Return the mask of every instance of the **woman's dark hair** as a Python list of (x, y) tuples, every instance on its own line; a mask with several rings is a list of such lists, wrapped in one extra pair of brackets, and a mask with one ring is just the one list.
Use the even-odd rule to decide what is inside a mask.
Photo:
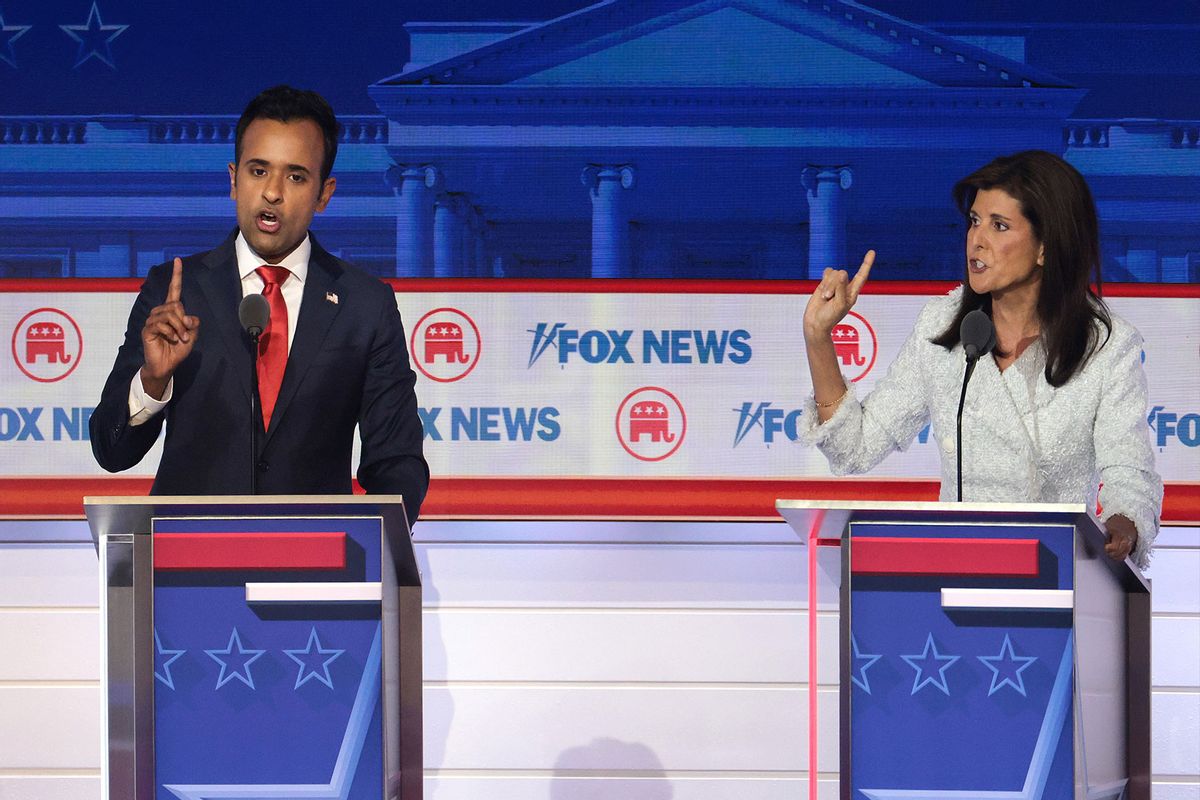
[[(1066, 384), (1100, 346), (1097, 322), (1111, 334), (1111, 317), (1100, 295), (1101, 279), (1097, 213), (1090, 190), (1080, 173), (1063, 159), (1044, 151), (1032, 150), (997, 158), (956, 183), (952, 191), (955, 204), (969, 222), (970, 211), (979, 190), (1000, 189), (1015, 199), (1045, 252), (1037, 309), (1046, 356), (1045, 379), (1055, 388)], [(971, 288), (967, 273), (957, 314), (946, 330), (931, 341), (950, 350), (960, 342), (960, 325), (967, 313), (979, 307), (991, 315), (991, 294), (976, 294)], [(1096, 291), (1089, 284), (1094, 279)]]
[(338, 147), (339, 129), (333, 110), (327, 101), (315, 91), (301, 90), (285, 85), (280, 85), (265, 90), (249, 102), (237, 124), (235, 138), (235, 165), (240, 163), (243, 138), (246, 130), (255, 119), (273, 119), (284, 123), (299, 119), (307, 119), (316, 123), (322, 132), (324, 147), (324, 155), (320, 176), (322, 184), (331, 174)]

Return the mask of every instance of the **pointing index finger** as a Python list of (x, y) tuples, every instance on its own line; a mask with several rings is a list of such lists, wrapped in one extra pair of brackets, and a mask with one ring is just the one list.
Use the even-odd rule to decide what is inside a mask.
[(182, 260), (177, 256), (174, 260), (172, 277), (170, 282), (166, 300), (168, 303), (180, 301), (181, 297), (182, 277)]
[(849, 287), (851, 295), (855, 297), (858, 295), (868, 278), (876, 256), (876, 252), (872, 249), (867, 252), (860, 267), (851, 282)]

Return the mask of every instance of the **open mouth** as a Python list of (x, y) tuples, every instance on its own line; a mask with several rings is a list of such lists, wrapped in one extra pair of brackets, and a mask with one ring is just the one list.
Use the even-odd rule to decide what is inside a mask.
[(274, 212), (264, 211), (259, 213), (256, 219), (256, 223), (259, 230), (268, 233), (273, 233), (277, 232), (280, 226), (280, 221)]
[(969, 259), (968, 263), (969, 269), (972, 273), (980, 273), (986, 270), (987, 264), (983, 261), (979, 259)]

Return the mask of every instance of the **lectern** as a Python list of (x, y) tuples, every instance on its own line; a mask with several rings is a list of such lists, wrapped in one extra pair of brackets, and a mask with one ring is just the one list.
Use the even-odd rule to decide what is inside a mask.
[[(1130, 562), (1113, 562), (1103, 551), (1105, 536), (1084, 505), (844, 502), (779, 500), (776, 507), (810, 548), (810, 640), (816, 648), (837, 648), (840, 666), (840, 707), (835, 719), (820, 719), (816, 702), (810, 702), (810, 747), (815, 754), (817, 737), (837, 737), (840, 746), (840, 797), (876, 800), (1010, 800), (1122, 798), (1150, 800), (1150, 585)], [(815, 574), (824, 568), (838, 586), (838, 641), (822, 642), (816, 636)], [(810, 674), (810, 692), (816, 689), (815, 667)]]
[(213, 497), (85, 498), (85, 508), (100, 559), (105, 744), (102, 753), (102, 793), (113, 800), (225, 800), (275, 798), (418, 800), (422, 799), (421, 642), (421, 586), (402, 500), (397, 496), (343, 497)]

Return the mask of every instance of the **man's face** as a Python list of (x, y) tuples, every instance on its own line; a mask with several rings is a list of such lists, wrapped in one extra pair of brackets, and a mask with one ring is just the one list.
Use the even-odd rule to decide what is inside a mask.
[(302, 119), (286, 122), (270, 119), (256, 119), (246, 128), (243, 137), (240, 163), (228, 165), (231, 183), (230, 197), (235, 201), (238, 226), (249, 245), (267, 262), (276, 264), (295, 249), (305, 237), (315, 212), (323, 212), (337, 184), (332, 177), (322, 182), (320, 176), (324, 153), (323, 137), (319, 126), (311, 120)]

